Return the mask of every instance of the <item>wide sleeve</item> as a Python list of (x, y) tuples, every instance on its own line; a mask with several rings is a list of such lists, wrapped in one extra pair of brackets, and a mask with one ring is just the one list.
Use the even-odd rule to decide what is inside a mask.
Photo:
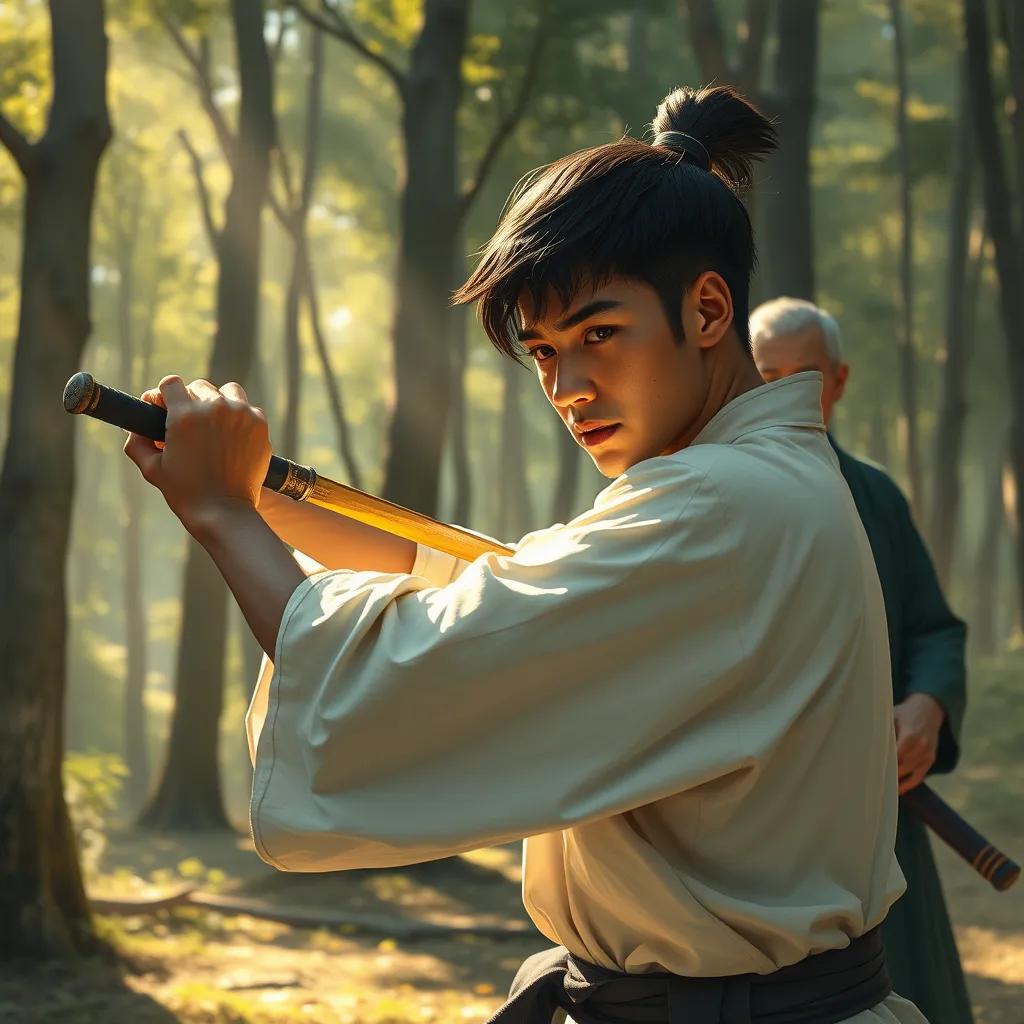
[(726, 541), (704, 475), (673, 460), (650, 460), (603, 492), (594, 509), (565, 526), (526, 537), (513, 556), (485, 555), (464, 568), (453, 583), (437, 588), (422, 576), (329, 571), (299, 585), (285, 610), (266, 693), (265, 718), (256, 747), (250, 818), (257, 851), (267, 862), (286, 870), (326, 870), (406, 864), (550, 831), (628, 810), (682, 790), (736, 757), (732, 735), (714, 709), (740, 691), (729, 671), (741, 659), (739, 638), (722, 634), (732, 628), (736, 539)]
[(965, 662), (966, 624), (950, 610), (941, 589), (932, 562), (914, 522), (905, 499), (899, 494), (897, 514), (900, 518), (903, 557), (902, 588), (904, 634), (904, 693), (925, 693), (939, 701), (947, 713), (939, 736), (939, 747), (932, 773), (942, 773), (954, 770), (960, 754), (959, 738), (966, 704), (966, 671)]

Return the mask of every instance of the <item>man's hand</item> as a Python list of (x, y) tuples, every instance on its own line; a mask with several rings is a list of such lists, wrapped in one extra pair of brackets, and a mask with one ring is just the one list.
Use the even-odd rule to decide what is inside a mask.
[(271, 454), (266, 418), (262, 410), (249, 405), (244, 389), (236, 383), (228, 383), (219, 389), (207, 380), (195, 380), (186, 387), (180, 376), (166, 376), (156, 389), (144, 392), (142, 399), (167, 409), (165, 442), (162, 446), (135, 433), (130, 435), (123, 449), (138, 466), (144, 478), (161, 491), (170, 508), (194, 537), (201, 541), (213, 522), (232, 508), (256, 508)]
[(945, 710), (935, 698), (923, 693), (913, 693), (894, 708), (897, 746), (899, 793), (901, 795), (918, 786), (925, 778), (937, 756), (939, 733), (945, 717)]

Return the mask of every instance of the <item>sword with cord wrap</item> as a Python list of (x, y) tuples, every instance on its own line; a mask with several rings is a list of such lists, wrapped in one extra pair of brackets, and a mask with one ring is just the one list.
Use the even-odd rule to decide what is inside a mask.
[[(452, 526), (317, 474), (312, 468), (272, 454), (263, 486), (301, 502), (305, 501), (360, 522), (470, 562), (484, 553), (513, 554), (512, 549), (458, 527)], [(929, 827), (996, 889), (1003, 892), (1017, 881), (1021, 868), (980, 834), (924, 783), (901, 797), (902, 806)], [(89, 373), (79, 372), (67, 382), (62, 400), (67, 413), (88, 415), (156, 441), (164, 441), (166, 412), (163, 408), (96, 382)]]

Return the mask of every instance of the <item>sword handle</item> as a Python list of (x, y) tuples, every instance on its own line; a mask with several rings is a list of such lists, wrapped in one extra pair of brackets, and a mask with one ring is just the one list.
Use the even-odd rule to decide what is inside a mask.
[(1020, 874), (1020, 867), (971, 826), (926, 784), (922, 783), (906, 793), (900, 799), (901, 805), (930, 828), (965, 860), (998, 891), (1005, 891), (1016, 882)]
[[(78, 372), (68, 381), (63, 394), (64, 409), (69, 413), (87, 415), (146, 437), (154, 441), (165, 441), (166, 409), (142, 400), (117, 389), (98, 383), (88, 372)], [(277, 455), (272, 454), (263, 486), (299, 501), (307, 498), (318, 480), (313, 467), (303, 466)]]

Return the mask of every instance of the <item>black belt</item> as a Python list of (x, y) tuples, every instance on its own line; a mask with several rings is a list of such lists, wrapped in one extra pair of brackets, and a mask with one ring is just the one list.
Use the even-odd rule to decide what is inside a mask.
[(562, 946), (528, 957), (514, 979), (508, 1000), (490, 1019), (489, 1024), (550, 1024), (557, 1009), (563, 1009), (579, 1024), (798, 1024), (834, 1024), (880, 1003), (892, 992), (880, 930), (875, 928), (840, 950), (829, 950), (766, 975), (748, 974), (711, 978), (687, 978), (665, 973), (626, 974), (608, 970), (573, 956)]

